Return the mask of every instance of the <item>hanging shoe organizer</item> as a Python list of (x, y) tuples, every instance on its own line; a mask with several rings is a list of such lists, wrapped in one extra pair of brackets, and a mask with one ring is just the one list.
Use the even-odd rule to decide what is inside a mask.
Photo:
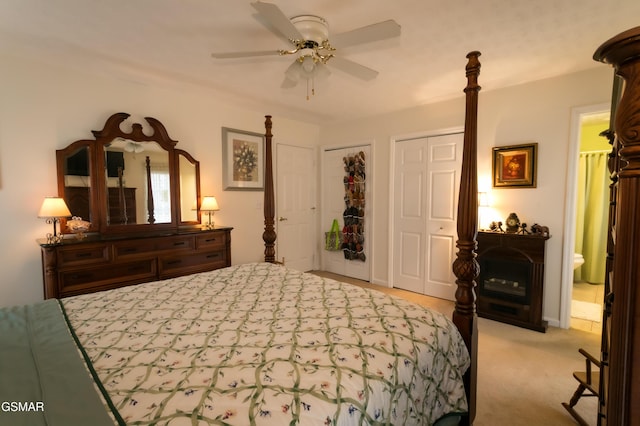
[(343, 230), (343, 243), (342, 248), (344, 253), (345, 259), (365, 261), (364, 244), (365, 239), (364, 230), (365, 202), (365, 153), (361, 151), (355, 154), (350, 154), (343, 158), (345, 173), (344, 180), (345, 194), (344, 198), (345, 202), (345, 210), (343, 214), (344, 225)]

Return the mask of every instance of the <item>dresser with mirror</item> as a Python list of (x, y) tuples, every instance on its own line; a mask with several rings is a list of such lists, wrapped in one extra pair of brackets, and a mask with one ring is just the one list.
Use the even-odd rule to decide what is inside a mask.
[(129, 123), (129, 114), (120, 112), (109, 117), (102, 130), (93, 130), (93, 139), (79, 140), (56, 152), (58, 193), (65, 201), (72, 215), (90, 223), (89, 228), (80, 235), (72, 233), (63, 217), (60, 222), (60, 230), (64, 237), (58, 241), (39, 240), (42, 254), (44, 293), (45, 298), (56, 298), (87, 293), (231, 266), (231, 227), (203, 229), (200, 210), (201, 195), (199, 162), (186, 151), (176, 148), (177, 141), (171, 139), (162, 122), (150, 117), (146, 117), (146, 130), (141, 123)]

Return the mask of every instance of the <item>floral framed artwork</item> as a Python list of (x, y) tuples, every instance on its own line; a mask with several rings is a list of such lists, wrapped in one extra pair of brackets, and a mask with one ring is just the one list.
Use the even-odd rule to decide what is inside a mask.
[(222, 163), (223, 177), (224, 190), (264, 190), (264, 135), (257, 133), (223, 127), (222, 130), (222, 145), (223, 159)]
[(493, 174), (493, 181), (492, 183), (494, 188), (535, 188), (537, 175), (537, 143), (529, 143), (525, 144), (497, 147), (493, 148), (492, 166)]

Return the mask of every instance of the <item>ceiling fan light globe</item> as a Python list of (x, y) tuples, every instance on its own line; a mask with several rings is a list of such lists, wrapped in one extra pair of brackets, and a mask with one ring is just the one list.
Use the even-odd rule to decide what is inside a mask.
[(292, 80), (287, 77), (286, 76), (281, 85), (281, 88), (288, 89), (297, 86), (298, 82), (297, 80)]
[(300, 77), (302, 64), (297, 60), (296, 60), (289, 66), (285, 72), (285, 75), (286, 79), (296, 82), (298, 81)]
[(130, 141), (125, 145), (124, 149), (126, 152), (135, 153), (139, 153), (144, 151), (144, 147), (139, 143)]
[(313, 75), (316, 67), (316, 65), (312, 57), (310, 56), (305, 56), (303, 57), (302, 58), (302, 72), (306, 75)]

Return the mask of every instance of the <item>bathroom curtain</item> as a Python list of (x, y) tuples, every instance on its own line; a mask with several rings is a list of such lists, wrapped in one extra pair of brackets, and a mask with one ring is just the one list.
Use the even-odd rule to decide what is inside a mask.
[(604, 283), (605, 275), (605, 270), (609, 193), (609, 187), (610, 181), (607, 167), (608, 151), (592, 151), (580, 153), (577, 189), (577, 208), (575, 253), (581, 253), (585, 261), (583, 265), (574, 271), (574, 281), (584, 281), (595, 284)]

